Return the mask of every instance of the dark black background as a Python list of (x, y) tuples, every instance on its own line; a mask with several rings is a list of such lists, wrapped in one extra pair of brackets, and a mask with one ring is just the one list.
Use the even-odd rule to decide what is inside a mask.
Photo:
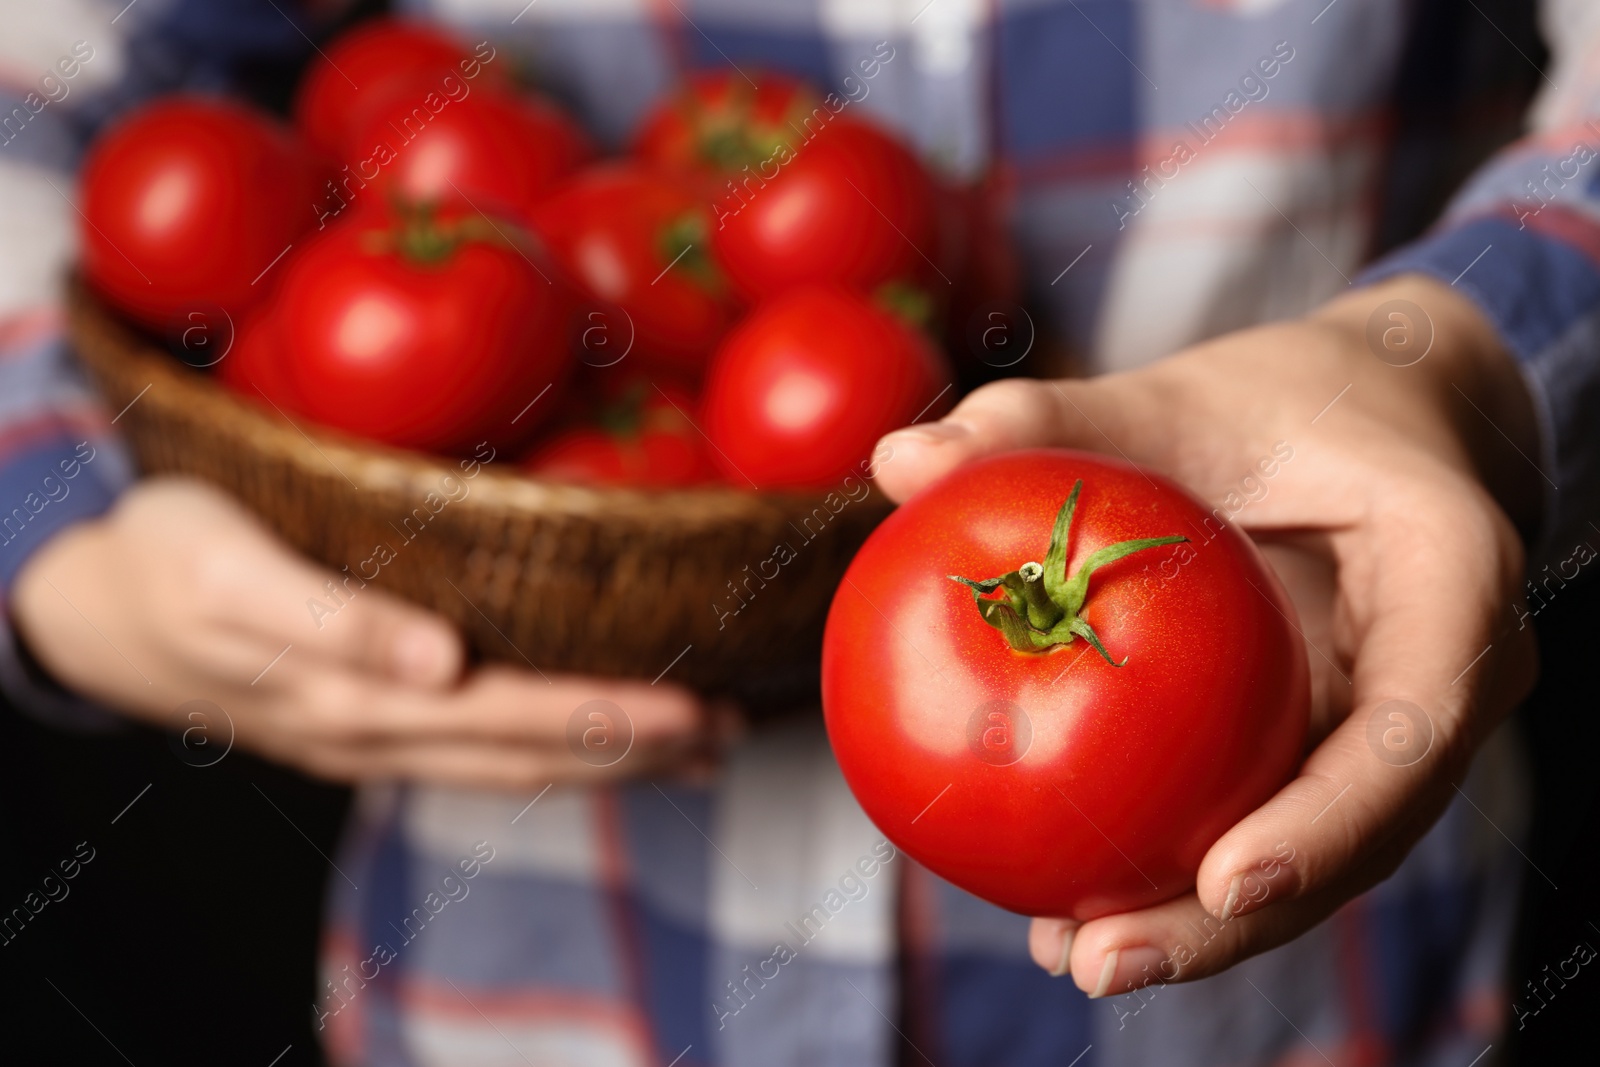
[(68, 884), (69, 896), (46, 907), (0, 951), (0, 1060), (15, 1063), (178, 1065), (222, 1063), (265, 1067), (290, 1045), (277, 1067), (322, 1063), (311, 1029), (317, 926), (327, 866), (317, 850), (332, 856), (347, 797), (344, 791), (311, 782), (234, 750), (213, 767), (194, 767), (177, 758), (165, 734), (141, 727), (98, 738), (44, 727), (7, 706), (0, 713), (0, 909), (7, 915), (86, 840), (96, 854)]

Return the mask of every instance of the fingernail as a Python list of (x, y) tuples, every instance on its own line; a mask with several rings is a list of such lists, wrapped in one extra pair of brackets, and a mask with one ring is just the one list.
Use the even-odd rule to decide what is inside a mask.
[(1111, 983), (1115, 974), (1120, 951), (1115, 949), (1107, 954), (1103, 962), (1101, 972), (1094, 990), (1089, 993), (1089, 999), (1097, 999), (1103, 997), (1111, 987)]
[[(1260, 870), (1247, 870), (1236, 876), (1230, 888), (1230, 905), (1225, 906), (1224, 921), (1255, 913), (1274, 901), (1294, 896), (1298, 886), (1297, 874), (1288, 863), (1268, 861), (1260, 865)], [(1242, 890), (1247, 883), (1250, 888), (1249, 894), (1244, 894)]]
[(436, 678), (441, 670), (446, 653), (441, 647), (437, 636), (425, 629), (415, 628), (403, 631), (396, 639), (391, 652), (397, 675), (407, 681), (427, 681)]
[(1160, 979), (1159, 968), (1167, 957), (1159, 950), (1150, 946), (1134, 946), (1110, 951), (1105, 958), (1095, 991), (1090, 994), (1091, 999), (1103, 997), (1114, 991), (1119, 994), (1143, 987)]
[(1062, 943), (1058, 962), (1049, 972), (1052, 977), (1060, 977), (1069, 973), (1071, 953), (1075, 937), (1075, 930), (1063, 927), (1061, 934)]
[(632, 715), (624, 709), (621, 716), (640, 742), (658, 745), (677, 745), (686, 747), (701, 743), (703, 736), (703, 723), (693, 705), (660, 709), (647, 708)]
[(1220, 916), (1220, 921), (1226, 923), (1233, 917), (1239, 901), (1244, 875), (1236, 874), (1232, 880)]
[(914, 425), (896, 432), (896, 436), (908, 436), (921, 438), (931, 443), (940, 443), (966, 436), (970, 433), (969, 429), (961, 423), (945, 421), (939, 421)]

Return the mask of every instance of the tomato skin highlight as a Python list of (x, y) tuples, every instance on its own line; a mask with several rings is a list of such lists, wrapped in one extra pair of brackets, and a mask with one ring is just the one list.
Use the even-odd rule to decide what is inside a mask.
[(173, 95), (142, 106), (113, 125), (92, 146), (81, 175), (82, 268), (89, 282), (115, 306), (142, 324), (158, 330), (180, 323), (186, 311), (220, 306), (236, 319), (262, 299), (270, 280), (253, 284), (314, 220), (321, 171), (308, 150), (284, 126), (240, 103), (194, 95)]
[(436, 72), (391, 82), (364, 107), (352, 133), (352, 154), (362, 157), (358, 168), (363, 177), (370, 175), (371, 193), (363, 191), (361, 199), (400, 200), (416, 203), (465, 200), (490, 215), (509, 215), (528, 223), (540, 201), (594, 153), (586, 134), (555, 104), (538, 96), (478, 90), (457, 101), (443, 97)]
[[(1012, 912), (1083, 920), (1152, 905), (1187, 892), (1210, 845), (1289, 780), (1301, 758), (1309, 716), (1309, 669), (1293, 606), (1256, 548), (1234, 527), (1223, 528), (1188, 492), (1159, 475), (1089, 453), (1032, 449), (990, 457), (961, 468), (907, 502), (868, 538), (836, 593), (827, 624), (822, 669), (827, 731), (845, 778), (869, 817), (895, 845), (945, 879)], [(1094, 571), (1083, 616), (1121, 666), (1112, 666), (1081, 639), (1042, 653), (1016, 651), (978, 615), (971, 592), (946, 576), (988, 578), (1043, 558), (1057, 513), (1077, 478), (1084, 481), (1068, 547), (1068, 574), (1095, 550), (1122, 540), (1180, 534), (1191, 541), (1138, 552)]]
[[(570, 369), (570, 293), (538, 272), (521, 251), (490, 240), (467, 238), (436, 262), (418, 261), (394, 246), (396, 232), (365, 218), (331, 228), (289, 264), (273, 307), (286, 361), (284, 379), (303, 412), (321, 423), (391, 445), (449, 454), (465, 452), (481, 441), (513, 446), (552, 411)], [(470, 224), (479, 217), (466, 208), (455, 214)], [(517, 417), (549, 385), (553, 392)]]
[(838, 287), (817, 286), (794, 289), (761, 305), (729, 333), (711, 362), (703, 398), (704, 428), (713, 445), (713, 457), (731, 484), (771, 488), (831, 488), (859, 468), (880, 436), (923, 415), (937, 416), (940, 392), (952, 382), (944, 358), (921, 331), (863, 297)]

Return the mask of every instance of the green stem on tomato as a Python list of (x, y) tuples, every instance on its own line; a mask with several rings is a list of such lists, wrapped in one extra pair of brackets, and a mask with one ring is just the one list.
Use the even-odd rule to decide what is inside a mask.
[(684, 213), (663, 226), (656, 236), (656, 251), (663, 266), (662, 274), (672, 271), (680, 271), (702, 289), (714, 295), (722, 293), (725, 288), (725, 281), (710, 252), (710, 235), (706, 217), (697, 210)]
[[(1082, 615), (1090, 577), (1099, 568), (1143, 550), (1188, 541), (1187, 536), (1170, 536), (1129, 540), (1102, 547), (1091, 554), (1070, 578), (1065, 574), (1071, 529), (1082, 484), (1079, 478), (1058, 513), (1043, 564), (1031, 561), (1002, 576), (976, 581), (955, 575), (948, 577), (970, 588), (982, 621), (1001, 631), (1014, 650), (1039, 653), (1082, 637), (1112, 666), (1121, 666), (1128, 661), (1116, 662)], [(990, 595), (1002, 591), (1004, 599)]]
[(1049, 630), (1059, 622), (1066, 612), (1050, 598), (1045, 583), (1041, 580), (1045, 572), (1044, 567), (1037, 562), (1029, 562), (1022, 565), (1016, 572), (1022, 583), (1022, 595), (1027, 604), (1026, 619), (1030, 626), (1040, 630)]
[(503, 219), (498, 222), (481, 213), (450, 219), (439, 219), (437, 204), (431, 201), (410, 201), (396, 197), (390, 203), (395, 222), (383, 231), (374, 230), (362, 235), (363, 248), (375, 253), (395, 252), (409, 262), (425, 266), (435, 266), (448, 260), (464, 244), (475, 242), (494, 245), (517, 252), (526, 259), (535, 246), (529, 233), (518, 224)]

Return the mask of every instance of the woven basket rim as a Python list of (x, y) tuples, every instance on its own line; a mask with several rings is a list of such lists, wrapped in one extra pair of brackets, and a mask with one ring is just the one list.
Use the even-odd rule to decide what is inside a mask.
[[(127, 369), (149, 380), (149, 387), (133, 402), (185, 411), (221, 435), (247, 439), (264, 456), (287, 461), (311, 476), (343, 478), (359, 492), (375, 491), (416, 496), (438, 490), (444, 477), (462, 478), (461, 457), (447, 457), (380, 444), (283, 413), (240, 396), (210, 376), (190, 368), (120, 318), (75, 274), (69, 283), (69, 306), (73, 329), (97, 334), (116, 348)], [(776, 510), (789, 514), (822, 505), (832, 491), (747, 490), (728, 485), (665, 489), (584, 486), (541, 479), (514, 469), (503, 453), (471, 475), (473, 490), (451, 507), (498, 513), (519, 513), (637, 521), (680, 528), (721, 524)]]

